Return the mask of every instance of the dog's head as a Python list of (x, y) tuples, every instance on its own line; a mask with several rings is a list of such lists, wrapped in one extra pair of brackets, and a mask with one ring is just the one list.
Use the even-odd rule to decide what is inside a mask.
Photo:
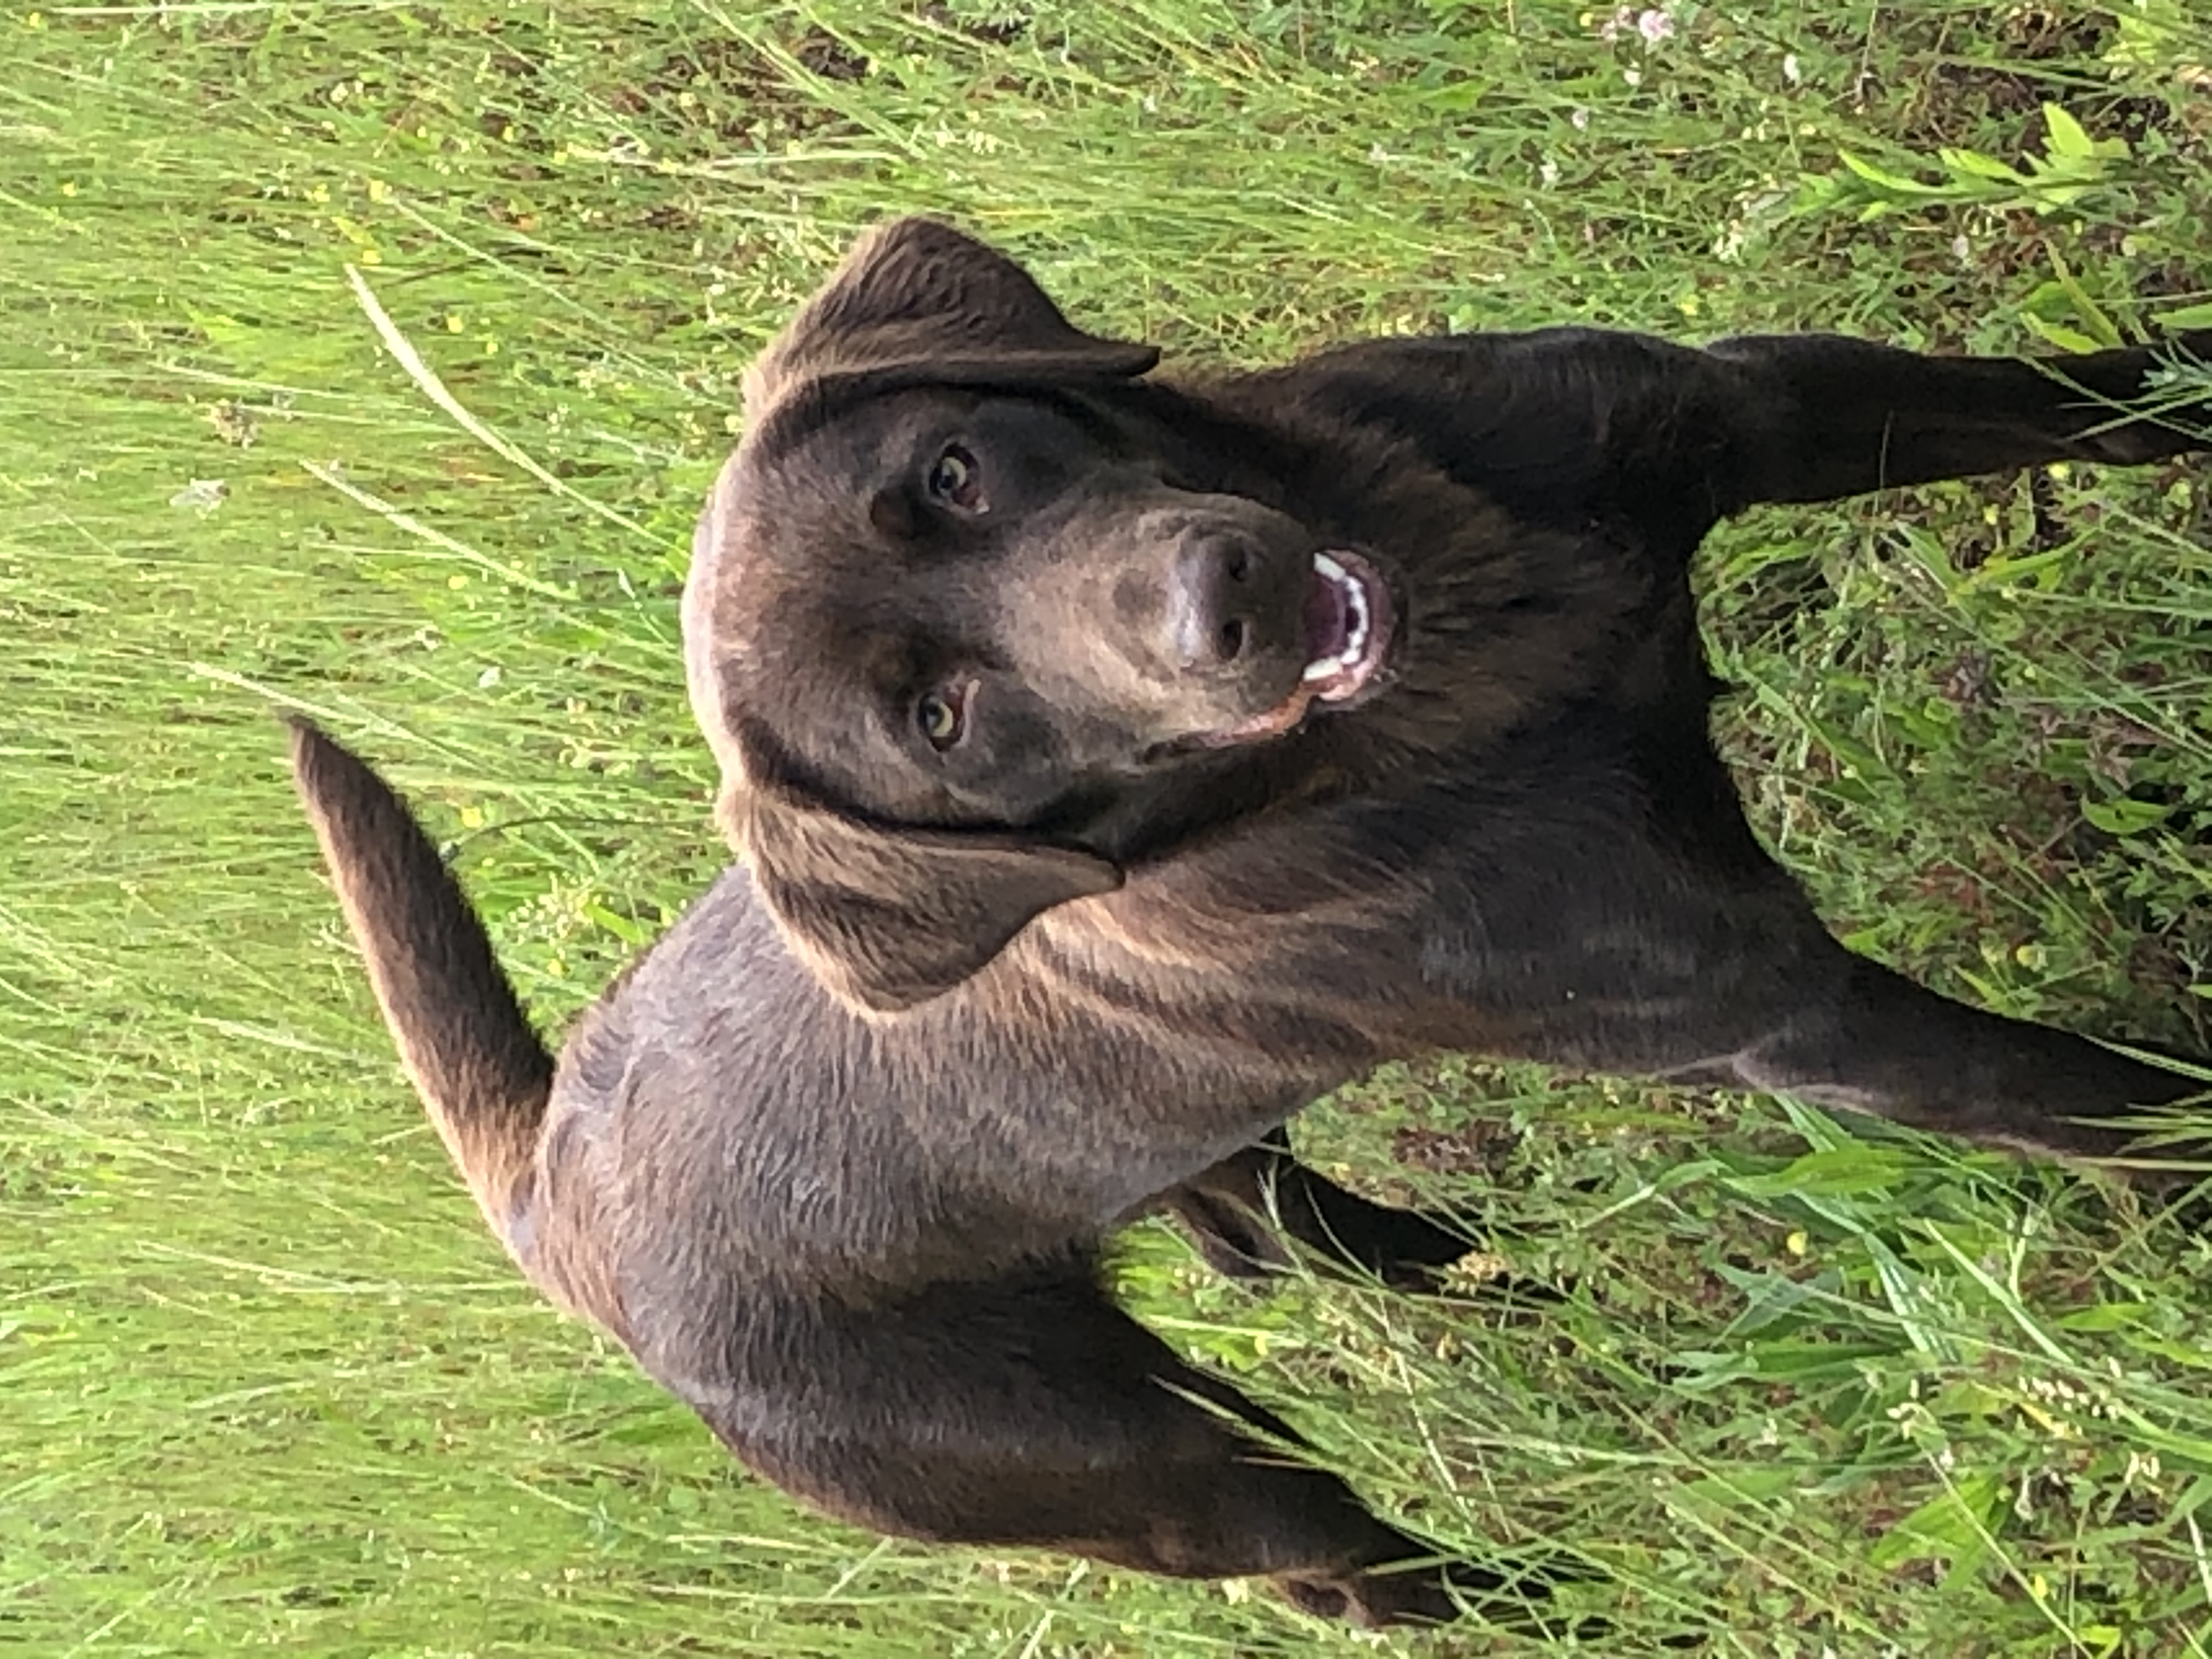
[[(787, 934), (826, 983), (847, 1000), (881, 1012), (925, 1001), (979, 969), (1042, 909), (1115, 888), (1133, 849), (1158, 850), (1167, 827), (1282, 792), (1285, 756), (1321, 714), (1354, 708), (1388, 683), (1401, 606), (1375, 556), (1313, 530), (1266, 481), (1279, 468), (1189, 432), (1189, 410), (1139, 384), (1158, 353), (1079, 331), (1016, 264), (945, 225), (903, 220), (869, 235), (760, 360), (747, 380), (748, 430), (702, 517), (684, 605), (687, 664), (695, 710), (723, 769), (725, 820)], [(1264, 787), (1246, 760), (1265, 750)]]

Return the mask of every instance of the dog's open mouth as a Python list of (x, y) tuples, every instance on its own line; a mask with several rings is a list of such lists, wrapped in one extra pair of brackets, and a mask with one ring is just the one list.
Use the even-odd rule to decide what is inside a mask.
[(1390, 592), (1380, 572), (1364, 559), (1345, 550), (1327, 550), (1312, 555), (1312, 579), (1305, 597), (1304, 619), (1308, 659), (1299, 683), (1285, 702), (1261, 715), (1198, 738), (1204, 747), (1224, 746), (1274, 737), (1296, 726), (1314, 703), (1342, 705), (1353, 702), (1374, 683), (1389, 654), (1397, 622)]
[(1380, 665), (1389, 641), (1392, 621), (1389, 591), (1373, 568), (1347, 552), (1317, 552), (1313, 558), (1315, 579), (1306, 598), (1305, 617), (1310, 659), (1302, 675), (1302, 688), (1321, 702), (1337, 702), (1350, 699), (1366, 685)]

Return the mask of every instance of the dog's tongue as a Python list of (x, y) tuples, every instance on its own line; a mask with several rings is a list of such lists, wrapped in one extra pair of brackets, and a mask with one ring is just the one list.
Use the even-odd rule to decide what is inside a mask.
[(1310, 583), (1304, 609), (1309, 662), (1318, 663), (1340, 657), (1348, 644), (1352, 619), (1346, 590), (1338, 581), (1319, 577)]

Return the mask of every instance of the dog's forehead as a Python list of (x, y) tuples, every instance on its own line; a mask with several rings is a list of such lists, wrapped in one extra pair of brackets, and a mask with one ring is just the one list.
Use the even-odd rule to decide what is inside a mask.
[(883, 653), (880, 641), (910, 617), (911, 597), (902, 597), (902, 574), (912, 562), (876, 522), (876, 501), (917, 464), (926, 436), (948, 413), (932, 400), (902, 399), (857, 409), (786, 446), (761, 454), (738, 451), (710, 509), (714, 635), (723, 647), (774, 658), (787, 650), (829, 653), (842, 665), (866, 666)]
[(916, 595), (899, 559), (870, 518), (872, 498), (901, 467), (918, 431), (942, 410), (927, 396), (856, 407), (767, 451), (743, 445), (725, 466), (700, 521), (684, 599), (684, 643), (695, 712), (716, 750), (727, 785), (752, 781), (770, 751), (777, 766), (848, 781), (898, 769), (886, 713), (892, 698), (922, 671), (914, 654)]
[[(754, 665), (785, 684), (833, 662), (840, 683), (870, 682), (878, 688), (915, 678), (933, 665), (912, 659), (920, 636), (941, 629), (951, 590), (965, 587), (971, 602), (980, 597), (940, 550), (921, 552), (878, 523), (879, 502), (887, 491), (921, 489), (921, 475), (944, 441), (983, 421), (995, 428), (1009, 419), (988, 410), (1006, 400), (969, 388), (910, 386), (841, 405), (780, 410), (776, 430), (750, 434), (725, 467), (701, 524), (686, 599), (686, 641), (743, 659), (728, 665), (745, 676)], [(985, 608), (970, 603), (965, 611), (970, 632)]]
[(827, 514), (865, 512), (873, 492), (901, 468), (914, 464), (929, 437), (972, 410), (976, 398), (950, 387), (920, 385), (861, 397), (841, 395), (833, 388), (808, 388), (793, 394), (750, 428), (734, 458), (742, 492), (769, 513), (811, 509)]
[(748, 655), (798, 634), (820, 638), (823, 594), (848, 609), (886, 585), (890, 550), (871, 514), (877, 495), (906, 465), (932, 416), (927, 402), (904, 398), (860, 405), (767, 443), (750, 434), (723, 466), (697, 526), (684, 599), (686, 651)]

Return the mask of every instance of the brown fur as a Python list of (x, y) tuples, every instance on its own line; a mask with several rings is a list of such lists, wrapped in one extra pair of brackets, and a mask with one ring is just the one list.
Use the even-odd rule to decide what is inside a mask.
[[(1280, 1127), (1303, 1104), (1384, 1060), (1452, 1049), (1781, 1090), (1990, 1141), (2100, 1158), (2127, 1149), (2126, 1114), (2188, 1095), (2188, 1081), (2073, 1036), (1954, 1005), (1840, 949), (1752, 837), (1705, 732), (1709, 696), (1686, 574), (1705, 530), (1735, 509), (2056, 459), (2142, 463), (2202, 445), (2198, 434), (2113, 410), (2142, 390), (2151, 353), (2102, 351), (2063, 366), (1923, 357), (1829, 337), (1729, 340), (1703, 351), (1587, 330), (1366, 343), (1266, 373), (1161, 383), (1150, 350), (1084, 334), (1012, 264), (945, 227), (908, 220), (868, 237), (754, 370), (748, 431), (702, 518), (684, 613), (691, 696), (724, 773), (721, 818), (744, 857), (580, 1024), (552, 1073), (464, 900), (386, 785), (308, 727), (295, 740), (297, 776), (410, 1073), (495, 1226), (538, 1284), (616, 1333), (753, 1468), (832, 1514), (921, 1539), (1055, 1547), (1167, 1574), (1270, 1574), (1304, 1607), (1373, 1623), (1450, 1617), (1462, 1595), (1540, 1595), (1549, 1570), (1390, 1569), (1425, 1552), (1323, 1472), (1267, 1448), (1290, 1431), (1115, 1310), (1096, 1278), (1102, 1243), (1129, 1216), (1165, 1207), (1231, 1272), (1280, 1266), (1284, 1237), (1416, 1285), (1465, 1246), (1428, 1220), (1362, 1201), (1292, 1160)], [(1345, 622), (1314, 555), (1348, 561), (1389, 651), (1304, 677)]]

